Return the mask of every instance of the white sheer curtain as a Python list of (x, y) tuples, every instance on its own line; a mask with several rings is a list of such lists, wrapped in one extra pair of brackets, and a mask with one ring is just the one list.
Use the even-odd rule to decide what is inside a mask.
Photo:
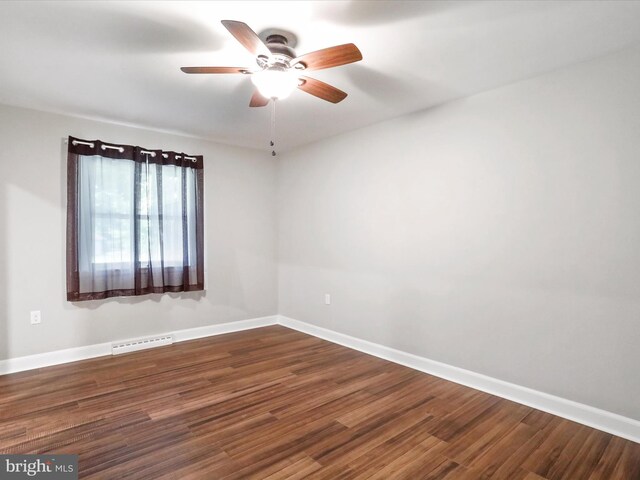
[(79, 156), (79, 195), (78, 236), (80, 293), (95, 292), (114, 290), (129, 290), (135, 288), (134, 180), (134, 162), (97, 156)]
[(99, 141), (86, 141), (69, 138), (68, 190), (67, 281), (69, 300), (104, 298), (119, 295), (130, 295), (204, 289), (203, 272), (202, 191), (202, 157), (191, 157), (173, 152), (149, 151), (139, 147), (111, 146), (106, 150)]

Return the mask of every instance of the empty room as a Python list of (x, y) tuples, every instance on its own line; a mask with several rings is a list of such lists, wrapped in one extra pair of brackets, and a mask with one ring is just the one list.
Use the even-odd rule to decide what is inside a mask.
[(322, 1), (0, 1), (0, 479), (175, 479), (640, 480), (640, 0), (459, 0), (443, 1), (328, 0)]

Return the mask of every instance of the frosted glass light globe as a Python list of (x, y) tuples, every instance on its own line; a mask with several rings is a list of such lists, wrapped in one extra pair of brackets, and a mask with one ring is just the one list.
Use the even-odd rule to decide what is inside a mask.
[(266, 98), (271, 98), (282, 99), (287, 97), (298, 85), (298, 79), (295, 73), (290, 71), (274, 69), (267, 69), (256, 73), (251, 76), (252, 81), (262, 96)]

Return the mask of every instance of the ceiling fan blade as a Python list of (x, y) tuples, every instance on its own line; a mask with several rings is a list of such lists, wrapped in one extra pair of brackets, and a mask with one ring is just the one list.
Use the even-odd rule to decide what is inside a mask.
[(222, 20), (221, 22), (234, 37), (250, 52), (255, 56), (262, 55), (267, 57), (271, 56), (271, 52), (254, 31), (246, 24), (242, 22), (230, 20)]
[(310, 94), (327, 101), (334, 103), (338, 103), (348, 96), (346, 93), (328, 84), (313, 78), (303, 76), (299, 78), (302, 81), (298, 88)]
[(362, 60), (362, 54), (353, 43), (331, 47), (313, 52), (298, 57), (292, 61), (292, 66), (300, 62), (305, 66), (307, 70), (317, 70), (329, 68), (356, 62)]
[(191, 74), (221, 74), (244, 73), (250, 73), (250, 69), (242, 67), (181, 67), (181, 69), (184, 73)]
[(266, 106), (269, 102), (269, 99), (261, 95), (259, 91), (256, 89), (253, 94), (249, 105), (251, 107), (262, 107)]

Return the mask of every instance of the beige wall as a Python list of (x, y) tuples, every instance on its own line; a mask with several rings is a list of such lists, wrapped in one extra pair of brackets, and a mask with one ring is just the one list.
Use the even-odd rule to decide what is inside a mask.
[[(181, 329), (277, 314), (277, 286), (275, 212), (275, 162), (267, 152), (229, 147), (195, 139), (0, 105), (0, 359), (8, 358)], [(136, 298), (70, 303), (65, 300), (65, 257), (66, 147), (62, 142), (67, 135), (205, 155), (206, 293), (152, 295)], [(29, 310), (42, 310), (42, 325), (30, 326)]]
[[(279, 162), (279, 310), (282, 315), (621, 414), (640, 420), (640, 161), (640, 49), (634, 49), (404, 117), (329, 139), (284, 155)], [(324, 306), (324, 293), (332, 294), (332, 305)]]

